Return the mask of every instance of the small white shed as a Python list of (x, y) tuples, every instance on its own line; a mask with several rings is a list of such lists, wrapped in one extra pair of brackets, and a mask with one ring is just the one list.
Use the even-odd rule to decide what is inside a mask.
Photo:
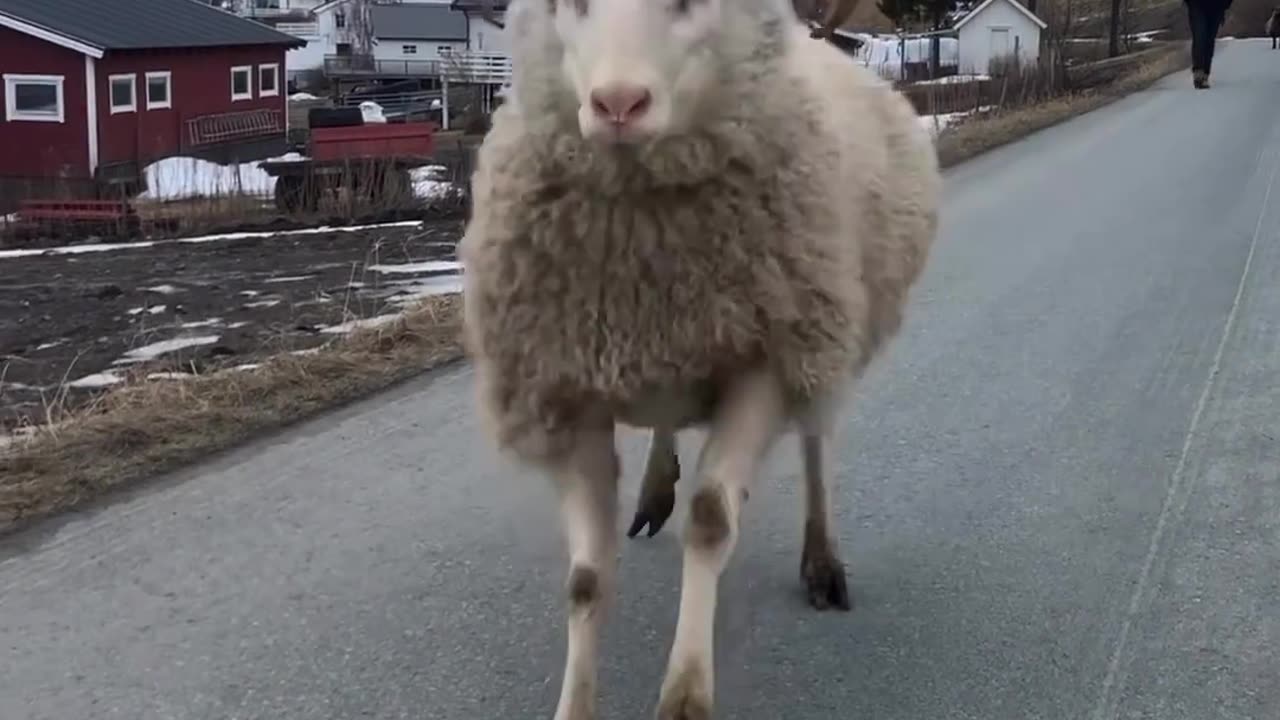
[(1039, 58), (1041, 33), (1048, 25), (1016, 0), (985, 0), (955, 24), (954, 29), (959, 41), (959, 73), (988, 74), (992, 59), (1015, 56), (1023, 63), (1035, 62)]

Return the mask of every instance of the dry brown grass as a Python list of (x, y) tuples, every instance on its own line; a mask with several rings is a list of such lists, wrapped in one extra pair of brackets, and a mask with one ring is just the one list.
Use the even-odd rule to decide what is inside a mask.
[(1150, 86), (1163, 77), (1190, 66), (1189, 47), (1184, 43), (1170, 43), (1164, 49), (1147, 57), (1130, 72), (1105, 85), (1027, 106), (1003, 112), (985, 113), (947, 128), (939, 135), (937, 147), (942, 167), (950, 167), (985, 152), (1096, 109)]
[(133, 381), (101, 395), (93, 404), (0, 450), (0, 529), (69, 508), (121, 485), (159, 473), (203, 455), (232, 446), (264, 431), (292, 423), (339, 404), (348, 402), (431, 368), (461, 357), (461, 296), (451, 295), (431, 298), (396, 321), (377, 328), (359, 330), (315, 354), (275, 356), (254, 370), (227, 370), (185, 380), (157, 382)]

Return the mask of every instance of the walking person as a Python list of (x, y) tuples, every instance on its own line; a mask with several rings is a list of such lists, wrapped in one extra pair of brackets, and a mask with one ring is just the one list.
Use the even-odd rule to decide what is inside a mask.
[(1265, 27), (1266, 34), (1270, 37), (1272, 44), (1272, 49), (1277, 49), (1280, 38), (1280, 7), (1276, 7), (1272, 12), (1267, 21)]
[(1216, 37), (1225, 17), (1225, 13), (1231, 5), (1232, 0), (1183, 0), (1187, 7), (1188, 17), (1192, 39), (1192, 70), (1194, 88), (1204, 89), (1209, 87), (1208, 79), (1210, 74)]

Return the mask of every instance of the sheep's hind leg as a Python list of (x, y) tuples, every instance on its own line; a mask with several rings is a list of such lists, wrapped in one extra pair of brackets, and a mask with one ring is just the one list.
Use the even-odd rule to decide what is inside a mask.
[(761, 373), (745, 377), (728, 394), (712, 426), (697, 467), (703, 484), (692, 498), (685, 534), (681, 597), (676, 630), (658, 706), (658, 720), (709, 720), (712, 711), (714, 682), (713, 631), (719, 579), (737, 542), (740, 510), (748, 495), (749, 486), (784, 423), (784, 398), (774, 377)]
[(675, 432), (668, 428), (655, 428), (652, 434), (639, 497), (633, 521), (626, 535), (633, 538), (648, 525), (647, 537), (652, 537), (658, 533), (673, 512), (675, 500), (675, 486), (680, 474)]
[(833, 607), (846, 611), (852, 610), (852, 603), (848, 592), (845, 572), (834, 535), (831, 530), (828, 487), (827, 480), (830, 475), (827, 447), (824, 437), (820, 432), (806, 428), (801, 436), (806, 500), (806, 514), (800, 576), (806, 585), (809, 603), (819, 611)]
[(570, 570), (567, 585), (569, 607), (567, 657), (555, 720), (593, 720), (596, 716), (596, 691), (598, 644), (606, 610), (613, 598), (617, 559), (617, 486), (620, 469), (614, 443), (613, 428), (609, 427), (580, 433), (576, 446), (562, 464), (552, 470), (560, 498), (562, 522), (570, 558)]

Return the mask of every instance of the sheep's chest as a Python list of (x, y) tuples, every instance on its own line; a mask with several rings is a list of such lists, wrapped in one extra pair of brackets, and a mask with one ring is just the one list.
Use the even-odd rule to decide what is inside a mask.
[(563, 380), (649, 417), (666, 402), (644, 400), (708, 384), (717, 374), (760, 361), (766, 353), (769, 305), (787, 305), (789, 288), (778, 251), (779, 220), (762, 210), (763, 198), (725, 192), (723, 187), (607, 201), (572, 191), (555, 203), (557, 212), (535, 212), (524, 226), (527, 239), (510, 248), (513, 264), (534, 275), (508, 285), (521, 288), (511, 299), (521, 306), (545, 309), (526, 318), (532, 335), (549, 340), (536, 350), (538, 366), (564, 368)]

